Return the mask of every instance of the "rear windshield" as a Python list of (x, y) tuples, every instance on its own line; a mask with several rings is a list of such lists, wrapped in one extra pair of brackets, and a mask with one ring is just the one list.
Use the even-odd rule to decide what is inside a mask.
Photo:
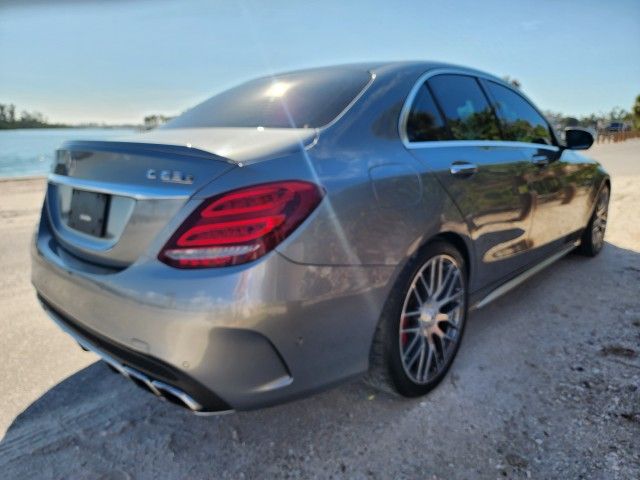
[(346, 69), (312, 70), (262, 78), (248, 82), (219, 94), (194, 107), (166, 124), (163, 128), (235, 127), (296, 128), (317, 128), (329, 123), (340, 114), (368, 83), (371, 77), (369, 71)]

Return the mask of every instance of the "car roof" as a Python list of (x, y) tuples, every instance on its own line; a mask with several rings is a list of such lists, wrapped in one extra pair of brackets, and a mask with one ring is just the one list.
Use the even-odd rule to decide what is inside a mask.
[(469, 67), (442, 62), (419, 60), (409, 60), (407, 61), (386, 61), (372, 62), (350, 63), (322, 66), (275, 73), (272, 76), (284, 75), (301, 72), (310, 72), (315, 70), (322, 71), (336, 70), (336, 72), (347, 70), (366, 70), (376, 74), (386, 74), (403, 71), (403, 72), (414, 71), (419, 75), (428, 71), (438, 69), (454, 70), (472, 75), (478, 75), (491, 78), (504, 84), (504, 80), (491, 74)]

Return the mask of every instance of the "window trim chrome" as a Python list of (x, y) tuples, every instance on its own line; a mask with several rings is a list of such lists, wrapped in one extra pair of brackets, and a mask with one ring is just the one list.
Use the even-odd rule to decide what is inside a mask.
[(341, 112), (328, 123), (319, 127), (315, 127), (316, 131), (321, 132), (330, 128), (343, 118), (360, 99), (367, 91), (373, 83), (377, 76), (375, 72), (368, 70), (367, 72), (370, 77), (368, 81), (360, 91), (347, 105)]
[(438, 75), (451, 74), (466, 76), (493, 82), (513, 90), (513, 89), (498, 78), (491, 75), (480, 72), (472, 72), (450, 68), (441, 68), (427, 71), (420, 76), (415, 83), (406, 98), (400, 113), (398, 124), (399, 135), (404, 146), (408, 149), (437, 148), (450, 147), (472, 147), (489, 148), (493, 147), (514, 148), (537, 148), (557, 152), (561, 149), (555, 145), (549, 145), (537, 143), (499, 140), (444, 140), (413, 142), (409, 141), (406, 130), (410, 109), (421, 87), (428, 79)]
[(407, 149), (439, 148), (448, 147), (467, 147), (490, 148), (502, 147), (503, 148), (531, 148), (547, 150), (557, 152), (560, 150), (559, 146), (536, 143), (512, 141), (486, 140), (443, 140), (439, 141), (409, 142), (404, 143)]

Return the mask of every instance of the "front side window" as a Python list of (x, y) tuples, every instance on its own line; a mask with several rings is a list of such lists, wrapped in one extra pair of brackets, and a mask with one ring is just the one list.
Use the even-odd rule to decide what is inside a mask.
[(450, 74), (435, 75), (427, 81), (446, 118), (446, 122), (454, 140), (501, 140), (501, 133), (494, 113), (476, 79), (470, 76)]
[(406, 131), (409, 142), (416, 142), (445, 140), (450, 139), (443, 120), (426, 85), (424, 83), (420, 88), (415, 98), (408, 117)]
[(495, 103), (496, 110), (502, 122), (503, 133), (506, 140), (525, 142), (532, 143), (553, 144), (548, 124), (544, 118), (522, 97), (518, 94), (510, 89), (490, 81), (486, 82), (488, 92), (493, 99)]
[(372, 74), (365, 70), (346, 68), (334, 68), (302, 71), (254, 80), (218, 94), (184, 113), (166, 124), (162, 128), (243, 127), (285, 128), (317, 128), (327, 125), (343, 111), (369, 83)]

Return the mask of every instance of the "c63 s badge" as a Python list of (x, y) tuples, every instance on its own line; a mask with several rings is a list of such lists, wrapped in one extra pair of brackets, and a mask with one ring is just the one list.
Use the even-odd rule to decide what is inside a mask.
[(166, 183), (188, 184), (192, 184), (194, 180), (193, 175), (184, 173), (180, 171), (172, 170), (164, 170), (148, 169), (146, 174), (146, 178), (150, 180), (159, 180)]

